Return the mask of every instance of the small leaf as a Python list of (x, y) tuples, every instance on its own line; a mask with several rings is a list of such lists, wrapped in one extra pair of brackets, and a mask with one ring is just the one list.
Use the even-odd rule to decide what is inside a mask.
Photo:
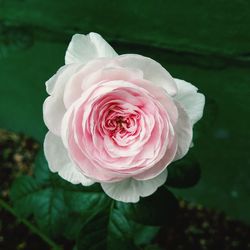
[(67, 208), (65, 205), (63, 195), (63, 190), (62, 190), (58, 188), (55, 189), (51, 188), (47, 188), (39, 193), (39, 202), (37, 202), (35, 211), (33, 211), (35, 215), (35, 218), (40, 228), (41, 228), (46, 232), (51, 235), (57, 236), (58, 235), (63, 231), (67, 213)]
[(119, 210), (123, 212), (125, 216), (139, 223), (147, 225), (159, 226), (168, 224), (173, 221), (175, 215), (178, 209), (178, 203), (174, 195), (164, 187), (161, 187), (157, 192), (152, 195), (148, 197), (143, 198), (137, 203), (129, 203), (117, 202), (117, 206)]
[(35, 194), (40, 191), (40, 188), (32, 177), (28, 176), (23, 176), (23, 177), (16, 179), (13, 184), (10, 191), (10, 197), (14, 203), (15, 208), (19, 215), (23, 217), (27, 217), (32, 214), (35, 208), (35, 206), (37, 202), (37, 198), (38, 198)]
[(86, 188), (82, 190), (77, 189), (75, 190), (65, 190), (64, 197), (70, 211), (75, 212), (82, 212), (80, 213), (87, 212), (94, 212), (96, 208), (100, 208), (101, 206), (104, 210), (110, 203), (110, 200), (106, 195), (104, 192), (95, 192), (91, 189)]
[(106, 209), (110, 206), (111, 200), (102, 192), (98, 192), (98, 189), (94, 190), (95, 189), (89, 187), (79, 191), (80, 187), (76, 190), (65, 191), (64, 194), (65, 201), (67, 205), (69, 211), (68, 216), (65, 227), (64, 236), (69, 239), (76, 239), (82, 227), (83, 222), (95, 214)]
[(168, 177), (166, 183), (166, 185), (173, 187), (180, 188), (185, 188), (194, 186), (199, 181), (201, 174), (199, 163), (194, 159), (190, 157), (192, 156), (188, 156), (183, 159), (173, 163), (168, 167)]
[(131, 230), (129, 221), (123, 215), (123, 214), (111, 205), (110, 209), (98, 214), (88, 221), (84, 225), (78, 237), (77, 244), (77, 250), (86, 250), (84, 249), (92, 250), (125, 250), (129, 249), (132, 250), (137, 248), (133, 242), (133, 235), (131, 234), (132, 230)]

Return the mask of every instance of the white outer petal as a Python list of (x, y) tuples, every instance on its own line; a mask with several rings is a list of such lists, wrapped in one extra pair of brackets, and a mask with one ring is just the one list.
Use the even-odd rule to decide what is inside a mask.
[(64, 91), (65, 85), (70, 78), (77, 70), (80, 66), (78, 65), (65, 65), (58, 69), (58, 70), (50, 79), (45, 82), (46, 88), (47, 93), (50, 95), (54, 94), (63, 93)]
[(43, 118), (46, 125), (50, 131), (59, 136), (61, 131), (61, 125), (62, 119), (66, 111), (65, 106), (63, 102), (63, 98), (65, 86), (67, 82), (70, 78), (77, 70), (79, 66), (80, 65), (73, 64), (75, 65), (67, 65), (60, 68), (55, 75), (50, 78), (45, 84), (46, 84), (46, 89), (49, 95), (44, 102), (43, 107)]
[(66, 110), (63, 103), (61, 98), (49, 96), (50, 97), (47, 97), (43, 104), (43, 118), (44, 122), (49, 130), (51, 130), (54, 134), (59, 135), (60, 135), (61, 128), (61, 124), (64, 113), (65, 115)]
[(134, 203), (139, 201), (140, 197), (145, 197), (150, 195), (154, 193), (157, 189), (159, 187), (164, 184), (167, 178), (167, 169), (166, 169), (159, 175), (152, 179), (143, 181), (138, 181), (132, 178), (124, 180), (120, 182), (110, 183), (101, 183), (101, 185), (105, 193), (113, 199), (124, 202), (132, 202)]
[(205, 98), (203, 94), (199, 93), (197, 93), (197, 88), (191, 84), (185, 81), (177, 79), (175, 79), (175, 81), (177, 85), (178, 90), (177, 94), (174, 98), (182, 107), (186, 112), (187, 113), (192, 124), (192, 125), (196, 123), (202, 116), (205, 103)]
[(175, 127), (175, 131), (176, 133), (178, 145), (176, 154), (174, 160), (177, 160), (185, 156), (192, 144), (193, 130), (191, 122), (187, 114), (183, 108), (177, 103), (176, 104), (176, 105), (178, 109), (179, 117), (178, 116), (178, 121)]
[(117, 56), (117, 54), (113, 48), (98, 34), (92, 32), (87, 35), (79, 34), (74, 34), (69, 45), (66, 52), (65, 59), (65, 64), (78, 63), (86, 63), (93, 59), (100, 57), (112, 57)]
[(177, 88), (176, 83), (174, 79), (169, 73), (161, 64), (150, 58), (146, 57), (136, 54), (126, 54), (119, 56), (118, 60), (120, 64), (120, 66), (140, 70), (144, 73), (143, 74), (144, 79), (151, 81), (154, 84), (159, 87), (161, 87), (165, 89), (167, 93), (171, 96), (175, 96), (177, 92)]
[(94, 182), (90, 179), (86, 177), (81, 173), (70, 159), (66, 150), (61, 140), (61, 138), (55, 135), (51, 132), (50, 131), (46, 134), (44, 142), (44, 153), (46, 158), (48, 162), (49, 167), (52, 172), (58, 172), (59, 175), (64, 179), (74, 184), (78, 184), (80, 183), (85, 186), (88, 186), (93, 184)]

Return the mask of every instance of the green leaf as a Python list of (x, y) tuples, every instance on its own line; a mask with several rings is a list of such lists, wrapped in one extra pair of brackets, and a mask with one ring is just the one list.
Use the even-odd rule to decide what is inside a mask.
[(40, 228), (41, 228), (46, 232), (51, 235), (55, 236), (61, 234), (64, 229), (64, 225), (66, 220), (67, 208), (64, 203), (63, 190), (58, 188), (52, 189), (54, 188), (47, 188), (38, 193), (39, 201), (36, 205), (36, 209), (37, 210), (33, 211), (35, 215), (35, 218)]
[(14, 203), (14, 207), (17, 212), (22, 216), (26, 217), (33, 214), (37, 223), (41, 229), (49, 234), (56, 236), (61, 232), (63, 224), (65, 220), (65, 216), (67, 208), (64, 203), (63, 190), (59, 188), (49, 187), (44, 187), (39, 185), (33, 177), (23, 176), (16, 180), (13, 185), (11, 189), (11, 198)]
[(105, 250), (113, 250), (142, 249), (142, 247), (151, 243), (151, 242), (158, 232), (160, 228), (159, 227), (147, 226), (139, 224), (131, 220), (124, 212), (118, 204), (118, 202), (113, 201), (108, 209), (104, 210), (91, 218), (85, 223), (78, 237), (77, 244), (77, 249), (80, 250), (84, 249), (97, 250), (101, 249)]
[(94, 212), (96, 208), (103, 207), (104, 210), (110, 203), (112, 201), (106, 196), (104, 192), (100, 191), (102, 192), (93, 191), (93, 189), (90, 189), (86, 188), (81, 190), (81, 187), (77, 189), (66, 190), (64, 194), (65, 200), (67, 204), (70, 211), (75, 212), (82, 212), (80, 213), (87, 212)]
[[(56, 174), (51, 173), (48, 169), (48, 165), (42, 153), (38, 158), (35, 170), (35, 177), (23, 176), (15, 180), (11, 189), (11, 198), (14, 204), (16, 211), (22, 216), (26, 217), (30, 215), (33, 215), (37, 223), (42, 230), (53, 236), (63, 235), (69, 238), (75, 238), (81, 229), (83, 223), (92, 215), (105, 209), (110, 205), (111, 199), (106, 196), (101, 190), (100, 185), (94, 185), (90, 187), (84, 187), (80, 185), (74, 185), (65, 181)], [(65, 225), (67, 225), (66, 231), (65, 229)]]
[(148, 197), (143, 198), (137, 203), (129, 203), (117, 202), (117, 206), (120, 211), (122, 211), (125, 216), (139, 223), (147, 225), (159, 226), (168, 224), (173, 221), (175, 215), (178, 210), (178, 203), (174, 195), (164, 187), (162, 187), (152, 195)]
[(49, 169), (47, 161), (45, 158), (43, 150), (40, 150), (36, 158), (35, 165), (34, 173), (36, 181), (36, 183), (40, 184), (44, 184), (49, 183), (53, 175), (53, 174)]
[(201, 174), (200, 166), (198, 162), (190, 156), (188, 156), (183, 159), (173, 163), (168, 167), (168, 177), (166, 183), (166, 185), (173, 187), (180, 188), (184, 188), (191, 187), (197, 184), (200, 178)]
[(104, 210), (110, 206), (111, 200), (105, 194), (105, 193), (99, 190), (99, 185), (95, 185), (94, 187), (88, 188), (83, 188), (79, 187), (76, 189), (66, 190), (64, 193), (64, 198), (67, 205), (69, 211), (67, 219), (65, 226), (66, 230), (64, 232), (64, 237), (71, 239), (75, 239), (78, 235), (81, 229), (84, 222), (90, 217), (99, 212)]
[(78, 213), (69, 213), (65, 222), (63, 236), (64, 237), (67, 239), (72, 240), (76, 240), (82, 228), (84, 221), (86, 221), (86, 218), (80, 214)]
[(114, 202), (112, 202), (110, 208), (98, 214), (91, 219), (86, 222), (81, 231), (78, 237), (77, 244), (77, 250), (84, 250), (86, 249), (91, 250), (122, 250), (131, 249), (129, 250), (137, 249), (133, 241), (133, 235), (131, 234), (132, 230), (129, 222), (126, 218), (118, 209), (114, 208)]
[(35, 207), (37, 203), (38, 198), (37, 194), (40, 190), (40, 188), (32, 177), (28, 176), (23, 176), (23, 177), (16, 179), (13, 184), (11, 188), (10, 195), (11, 198), (14, 203), (16, 210), (20, 216), (25, 217), (27, 217), (32, 214), (32, 213), (35, 209)]

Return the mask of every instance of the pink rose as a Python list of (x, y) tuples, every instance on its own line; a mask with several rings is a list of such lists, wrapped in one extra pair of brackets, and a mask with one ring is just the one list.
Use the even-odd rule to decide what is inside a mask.
[(151, 194), (167, 180), (167, 166), (172, 162), (183, 157), (187, 153), (192, 142), (192, 127), (202, 116), (205, 99), (203, 95), (197, 92), (197, 88), (187, 82), (173, 78), (160, 64), (149, 58), (134, 54), (118, 55), (106, 41), (99, 35), (95, 33), (91, 33), (86, 36), (79, 34), (74, 35), (67, 50), (65, 58), (65, 66), (61, 67), (55, 75), (46, 82), (46, 88), (49, 96), (45, 101), (43, 107), (44, 120), (49, 130), (45, 138), (44, 146), (45, 154), (52, 172), (57, 172), (63, 178), (74, 184), (80, 183), (86, 187), (98, 181), (107, 195), (117, 200), (127, 202), (137, 202), (140, 198)]

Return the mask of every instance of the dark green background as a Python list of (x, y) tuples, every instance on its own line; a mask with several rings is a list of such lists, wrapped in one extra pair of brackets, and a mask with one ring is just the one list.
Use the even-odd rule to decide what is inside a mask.
[(201, 0), (149, 1), (141, 0), (131, 1), (76, 0), (72, 1), (30, 0), (0, 0), (0, 127), (23, 132), (34, 137), (42, 142), (46, 130), (42, 118), (42, 103), (46, 96), (44, 83), (64, 62), (64, 54), (72, 34), (77, 32), (86, 34), (91, 31), (97, 32), (110, 42), (118, 53), (137, 53), (149, 56), (160, 62), (174, 77), (182, 78), (195, 84), (206, 97), (206, 105), (204, 117), (195, 128), (195, 146), (192, 151), (201, 164), (202, 170), (202, 179), (196, 187), (183, 190), (175, 190), (175, 193), (189, 200), (196, 201), (207, 206), (225, 211), (233, 217), (250, 222), (250, 153), (250, 134), (249, 130), (250, 96), (250, 2), (246, 0), (237, 0), (231, 1), (221, 0), (205, 1)]

